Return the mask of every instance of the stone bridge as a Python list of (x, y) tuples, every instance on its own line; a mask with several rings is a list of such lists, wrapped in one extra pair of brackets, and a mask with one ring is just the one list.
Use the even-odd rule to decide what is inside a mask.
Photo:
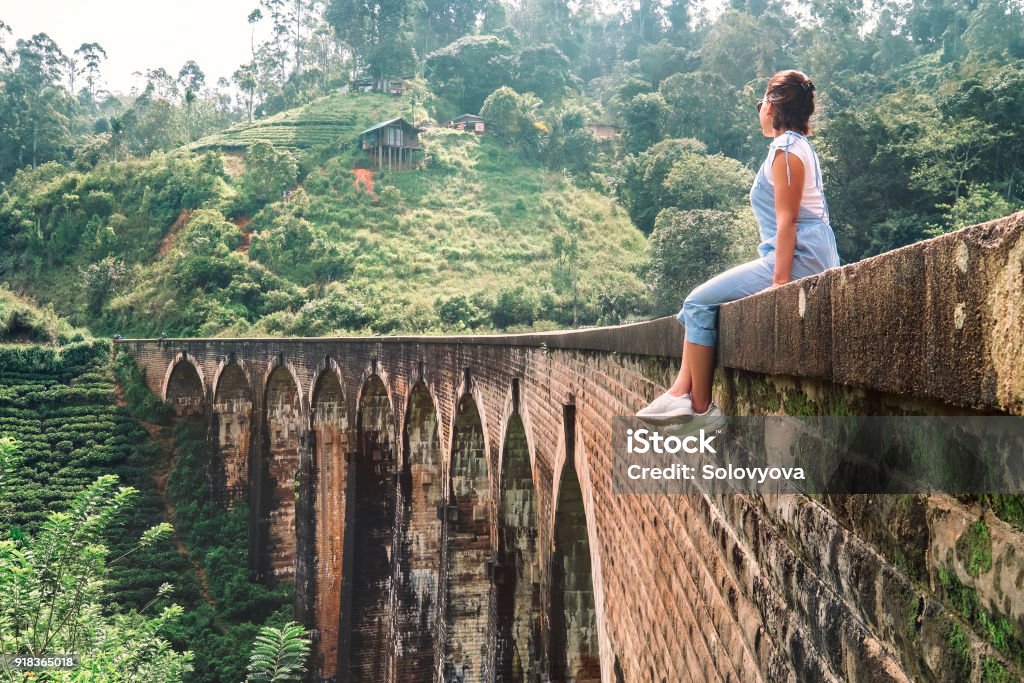
[[(266, 582), (295, 580), (295, 615), (314, 630), (317, 672), (322, 681), (789, 681), (1020, 680), (1024, 658), (1024, 539), (1019, 498), (988, 500), (942, 496), (871, 496), (625, 495), (611, 492), (611, 417), (631, 414), (667, 385), (678, 369), (681, 329), (672, 317), (644, 323), (579, 331), (499, 336), (124, 340), (116, 346), (144, 368), (150, 387), (185, 417), (204, 423), (215, 463), (209, 483), (227, 505), (249, 505), (251, 568)], [(722, 308), (716, 394), (731, 414), (1024, 414), (1024, 212), (807, 278)]]

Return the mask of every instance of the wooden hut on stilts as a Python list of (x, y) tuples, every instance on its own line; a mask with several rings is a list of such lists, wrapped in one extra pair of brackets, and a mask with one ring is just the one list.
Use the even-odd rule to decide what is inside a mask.
[(385, 168), (392, 169), (412, 168), (415, 161), (415, 156), (421, 149), (418, 139), (419, 129), (402, 118), (396, 118), (374, 125), (360, 133), (362, 148), (378, 170)]

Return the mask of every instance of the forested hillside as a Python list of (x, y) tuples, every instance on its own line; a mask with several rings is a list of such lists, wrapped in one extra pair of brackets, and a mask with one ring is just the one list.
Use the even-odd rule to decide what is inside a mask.
[[(0, 240), (0, 278), (92, 331), (108, 334), (296, 334), (482, 331), (606, 323), (673, 312), (689, 287), (726, 266), (753, 256), (757, 238), (745, 195), (765, 147), (752, 108), (769, 75), (782, 68), (801, 68), (817, 83), (816, 136), (841, 257), (845, 263), (1015, 210), (1024, 204), (1024, 9), (1011, 2), (840, 4), (731, 3), (721, 12), (683, 1), (592, 6), (545, 0), (519, 4), (393, 1), (377, 13), (349, 0), (263, 1), (237, 29), (274, 28), (231, 79), (209, 84), (198, 62), (190, 61), (176, 74), (163, 68), (140, 69), (142, 89), (125, 95), (104, 89), (105, 49), (94, 43), (67, 52), (44, 34), (0, 44)], [(374, 165), (359, 148), (359, 131), (397, 115), (421, 127), (422, 151), (413, 170), (374, 170), (357, 183), (356, 170)], [(487, 134), (453, 133), (442, 124), (465, 111), (485, 117)], [(615, 126), (612, 140), (596, 140), (594, 124)]]
[[(641, 306), (645, 293), (637, 275), (645, 250), (644, 239), (614, 202), (506, 149), (492, 139), (440, 129), (422, 135), (425, 160), (419, 170), (374, 173), (371, 189), (357, 182), (351, 164), (359, 152), (350, 144), (295, 155), (311, 128), (300, 121), (285, 133), (282, 125), (268, 126), (281, 146), (262, 140), (246, 148), (240, 174), (233, 177), (221, 148), (230, 149), (246, 131), (229, 130), (217, 138), (217, 149), (199, 153), (174, 152), (145, 159), (103, 163), (90, 170), (67, 172), (52, 163), (17, 173), (0, 200), (0, 219), (12, 248), (0, 256), (0, 266), (9, 284), (51, 304), (74, 322), (107, 334), (323, 334), (339, 331), (395, 332), (528, 326), (542, 320), (552, 325), (621, 320)], [(330, 97), (336, 116), (364, 126), (391, 103), (385, 97), (368, 93)], [(341, 140), (353, 124), (338, 124)]]

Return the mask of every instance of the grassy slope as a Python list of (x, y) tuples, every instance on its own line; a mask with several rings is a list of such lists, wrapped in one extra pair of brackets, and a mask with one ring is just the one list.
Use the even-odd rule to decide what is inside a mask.
[[(423, 169), (375, 173), (376, 199), (353, 186), (352, 164), (362, 158), (355, 145), (360, 130), (380, 120), (408, 113), (409, 100), (361, 92), (335, 95), (255, 123), (236, 126), (198, 142), (196, 147), (232, 152), (257, 139), (268, 139), (299, 152), (308, 171), (303, 193), (289, 204), (272, 203), (252, 217), (253, 249), (249, 253), (230, 243), (215, 256), (213, 246), (183, 249), (181, 236), (189, 231), (180, 219), (201, 207), (227, 212), (237, 191), (219, 177), (206, 174), (203, 157), (178, 153), (102, 166), (87, 172), (42, 171), (16, 185), (0, 215), (0, 235), (7, 229), (18, 241), (8, 258), (0, 258), (0, 274), (79, 324), (107, 334), (285, 334), (429, 332), (464, 330), (465, 325), (443, 323), (434, 302), (460, 295), (473, 299), (468, 328), (477, 331), (536, 324), (549, 328), (573, 323), (574, 284), (580, 324), (615, 322), (643, 310), (647, 292), (636, 274), (646, 261), (646, 242), (619, 206), (596, 192), (580, 189), (562, 175), (504, 149), (492, 138), (438, 129), (421, 136), (428, 157)], [(351, 254), (352, 270), (347, 278), (319, 283), (293, 264), (307, 264), (316, 254), (300, 244), (299, 227), (311, 225), (321, 241)], [(127, 262), (129, 288), (87, 311), (83, 272), (105, 255)], [(228, 284), (180, 287), (182, 269), (208, 255), (212, 271), (227, 273)], [(493, 313), (504, 293), (516, 290), (534, 311), (499, 323)], [(555, 241), (575, 235), (581, 248), (577, 265), (556, 258)], [(354, 318), (310, 309), (327, 309), (339, 297), (364, 311)], [(111, 244), (99, 247), (92, 225), (111, 226)], [(260, 240), (277, 232), (275, 246), (260, 253)], [(37, 237), (31, 216), (44, 227)]]
[(317, 173), (307, 182), (308, 202), (293, 204), (272, 222), (262, 216), (261, 227), (286, 224), (289, 218), (301, 216), (324, 227), (332, 239), (354, 246), (355, 270), (345, 286), (348, 292), (368, 304), (382, 307), (386, 317), (401, 316), (402, 308), (421, 312), (403, 317), (415, 330), (433, 329), (433, 302), (458, 295), (487, 297), (520, 286), (539, 296), (552, 296), (564, 319), (571, 319), (571, 276), (559, 277), (553, 238), (577, 230), (580, 254), (577, 266), (579, 298), (593, 311), (601, 295), (641, 291), (643, 287), (633, 271), (645, 261), (646, 242), (617, 205), (593, 191), (579, 189), (563, 177), (502, 149), (493, 139), (438, 130), (421, 137), (428, 153), (441, 161), (423, 170), (377, 174), (376, 190), (382, 195), (380, 201), (370, 201), (360, 190), (344, 187), (320, 192)]

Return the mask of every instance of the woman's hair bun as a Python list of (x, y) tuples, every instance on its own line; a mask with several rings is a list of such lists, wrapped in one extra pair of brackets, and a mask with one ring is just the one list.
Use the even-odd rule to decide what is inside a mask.
[(810, 132), (810, 118), (814, 111), (814, 96), (815, 86), (812, 80), (803, 72), (795, 70), (785, 70), (777, 73), (770, 79), (766, 93), (773, 105), (773, 128), (780, 130), (794, 130), (806, 134)]

